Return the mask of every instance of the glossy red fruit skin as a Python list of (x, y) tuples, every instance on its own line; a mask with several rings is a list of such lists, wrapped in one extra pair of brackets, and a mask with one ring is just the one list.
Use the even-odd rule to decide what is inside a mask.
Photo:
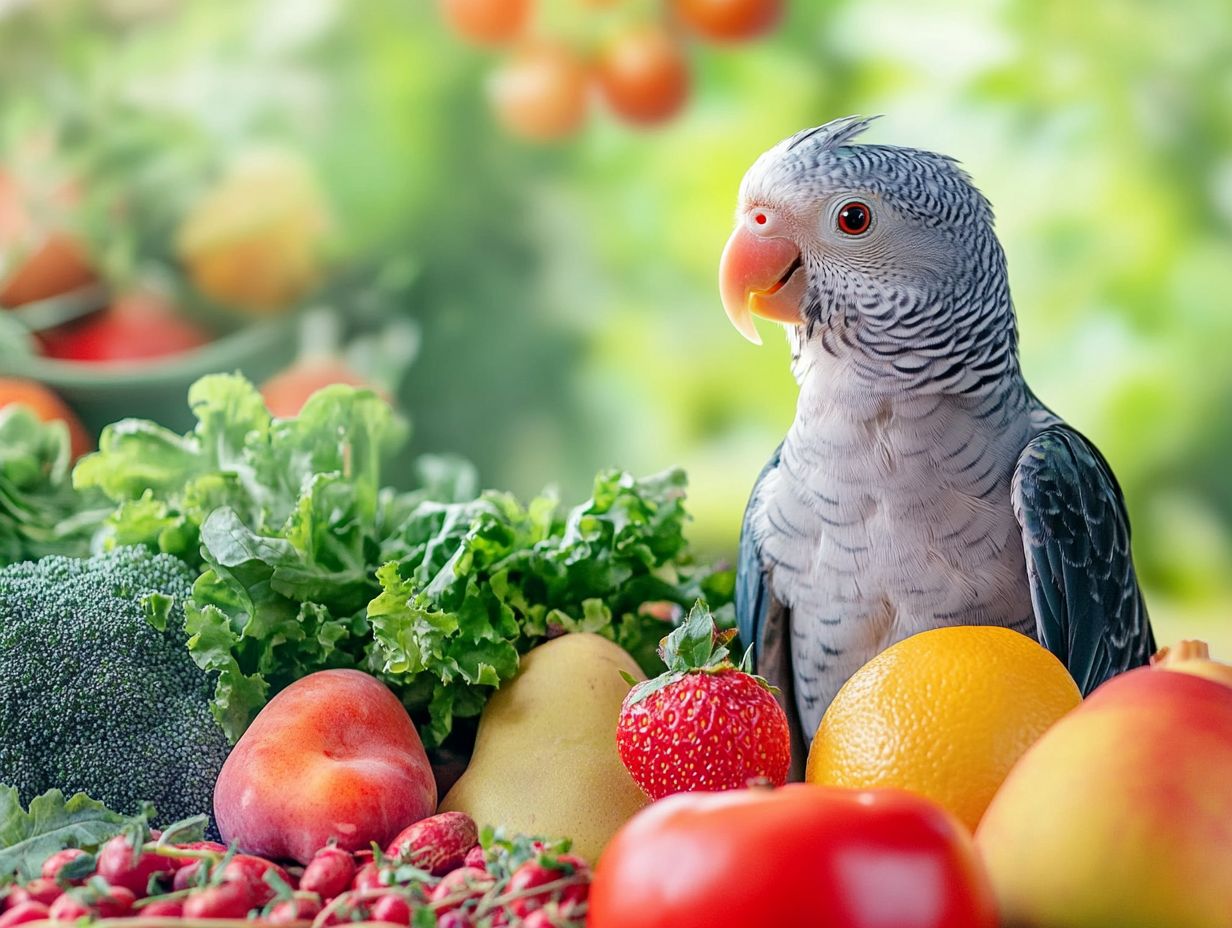
[(25, 923), (45, 920), (51, 917), (49, 906), (35, 901), (24, 901), (8, 907), (0, 916), (0, 928), (8, 928)]
[(355, 851), (376, 842), (383, 847), (406, 826), (436, 812), (436, 780), (416, 729), (400, 699), (378, 679), (355, 669), (328, 669), (303, 676), (272, 698), (237, 742), (221, 770), (214, 791), (214, 811), (222, 837), (257, 855), (306, 863), (333, 838), (342, 850)]
[(323, 907), (321, 903), (316, 900), (297, 897), (292, 900), (282, 900), (274, 904), (267, 919), (271, 924), (285, 924), (297, 921), (312, 920), (320, 913)]
[(253, 905), (262, 906), (269, 902), (275, 895), (275, 889), (265, 881), (265, 872), (272, 871), (288, 886), (292, 885), (291, 877), (282, 867), (265, 859), (245, 854), (237, 854), (223, 867), (222, 876), (224, 881), (238, 883), (246, 886), (249, 896), (253, 901)]
[(356, 873), (352, 882), (352, 888), (356, 890), (364, 890), (382, 888), (385, 884), (381, 880), (381, 871), (377, 864), (370, 862), (361, 867)]
[(389, 845), (385, 852), (386, 856), (406, 861), (437, 876), (441, 876), (463, 865), (468, 851), (478, 842), (478, 829), (473, 819), (463, 812), (452, 811), (438, 814), (413, 824), (400, 833)]
[(135, 912), (137, 918), (179, 918), (183, 917), (184, 903), (180, 900), (160, 900), (141, 907)]
[(969, 833), (950, 813), (922, 798), (897, 790), (863, 791), (795, 784), (781, 788), (686, 794), (669, 797), (641, 811), (617, 833), (600, 858), (590, 889), (588, 928), (712, 928), (719, 925), (765, 928), (800, 925), (803, 912), (825, 924), (853, 928), (998, 928), (998, 919), (992, 889)]
[(642, 790), (653, 800), (684, 791), (715, 791), (745, 788), (751, 779), (766, 779), (776, 786), (785, 784), (790, 766), (790, 731), (785, 712), (771, 693), (748, 674), (732, 669), (715, 672), (694, 672), (634, 703), (634, 689), (621, 708), (617, 736), (621, 759)]
[(123, 886), (139, 898), (146, 896), (150, 878), (156, 874), (170, 874), (175, 868), (168, 858), (149, 853), (142, 853), (134, 866), (132, 844), (126, 836), (118, 835), (105, 843), (98, 853), (96, 872), (112, 886)]
[(49, 908), (49, 918), (55, 921), (74, 921), (79, 918), (94, 914), (93, 909), (69, 893), (65, 893), (56, 900)]
[[(61, 867), (76, 859), (85, 856), (85, 852), (76, 848), (71, 848), (56, 852), (47, 858), (44, 862), (41, 869), (41, 877), (57, 881)], [(83, 882), (79, 880), (74, 882)]]
[(249, 886), (244, 882), (225, 882), (220, 885), (198, 890), (184, 900), (183, 917), (187, 919), (218, 918), (245, 918), (250, 910), (258, 905), (251, 895)]
[(404, 897), (390, 894), (377, 900), (369, 907), (370, 920), (410, 926), (413, 914), (413, 909)]
[(107, 894), (94, 902), (94, 907), (100, 917), (105, 918), (113, 918), (126, 916), (130, 913), (137, 898), (136, 894), (126, 887), (120, 886), (111, 886)]
[(463, 866), (483, 871), (487, 869), (486, 853), (481, 845), (477, 844), (469, 849), (463, 861)]
[(5, 905), (9, 908), (13, 908), (25, 902), (36, 902), (49, 907), (63, 892), (63, 889), (53, 880), (40, 877), (24, 885), (13, 888), (4, 900)]
[[(509, 905), (514, 914), (523, 918), (540, 909), (553, 899), (562, 905), (579, 903), (585, 900), (588, 892), (587, 884), (589, 869), (584, 861), (570, 855), (561, 855), (557, 861), (572, 867), (572, 873), (568, 872), (568, 867), (550, 867), (533, 860), (523, 864), (511, 875), (508, 892), (520, 895)], [(529, 892), (538, 887), (550, 885), (577, 876), (576, 881), (567, 886), (539, 893)]]
[(337, 848), (328, 847), (319, 850), (306, 867), (300, 881), (300, 890), (317, 893), (323, 900), (329, 900), (350, 888), (356, 873), (356, 865), (353, 857), (350, 853)]
[(430, 895), (430, 899), (434, 904), (446, 899), (452, 900), (436, 908), (438, 917), (446, 913), (454, 913), (466, 900), (480, 897), (495, 884), (495, 878), (485, 871), (464, 867), (452, 871), (441, 879)]

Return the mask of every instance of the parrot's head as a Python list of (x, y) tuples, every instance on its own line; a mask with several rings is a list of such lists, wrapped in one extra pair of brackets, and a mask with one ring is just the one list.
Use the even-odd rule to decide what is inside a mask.
[(881, 369), (891, 365), (903, 377), (916, 378), (927, 362), (930, 377), (979, 378), (979, 362), (997, 361), (1002, 368), (1014, 362), (1016, 335), (1003, 254), (995, 235), (991, 206), (953, 159), (927, 151), (852, 142), (872, 120), (849, 116), (793, 135), (763, 154), (746, 173), (740, 188), (736, 226), (721, 259), (720, 284), (725, 311), (736, 328), (751, 341), (761, 343), (752, 318), (753, 314), (790, 325), (800, 340), (818, 338), (829, 352), (852, 351)]

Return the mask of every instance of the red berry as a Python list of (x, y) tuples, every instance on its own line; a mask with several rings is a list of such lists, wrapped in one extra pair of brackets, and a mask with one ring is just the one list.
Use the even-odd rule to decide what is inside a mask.
[(335, 847), (327, 847), (318, 851), (306, 867), (300, 881), (300, 887), (303, 891), (316, 893), (324, 900), (329, 900), (350, 888), (356, 873), (356, 866), (351, 854)]
[(106, 895), (102, 895), (93, 903), (93, 907), (101, 918), (121, 917), (129, 914), (137, 898), (136, 894), (125, 886), (111, 886)]
[(618, 724), (618, 747), (623, 762), (644, 792), (654, 801), (678, 791), (743, 789), (751, 779), (766, 778), (776, 787), (785, 784), (790, 762), (790, 734), (786, 715), (772, 693), (756, 678), (732, 667), (711, 672), (692, 672), (639, 700), (636, 687), (625, 700)]
[(387, 885), (381, 881), (381, 871), (376, 863), (367, 863), (358, 870), (352, 882), (352, 888), (356, 890), (377, 889)]
[[(532, 860), (523, 864), (513, 873), (506, 892), (520, 895), (509, 905), (517, 916), (525, 917), (554, 900), (563, 904), (581, 901), (586, 898), (588, 890), (588, 869), (583, 861), (570, 855), (562, 855), (558, 860), (563, 866), (558, 869)], [(570, 879), (569, 884), (540, 892), (527, 891)]]
[(473, 819), (464, 813), (453, 811), (438, 814), (414, 823), (399, 834), (389, 845), (385, 852), (389, 856), (440, 876), (463, 865), (467, 852), (478, 841), (478, 829)]
[(437, 928), (472, 928), (473, 923), (470, 918), (460, 911), (450, 910), (445, 912), (438, 917)]
[(9, 893), (5, 900), (9, 909), (26, 902), (35, 902), (48, 906), (63, 893), (63, 889), (53, 880), (41, 877), (31, 881), (24, 886), (16, 887)]
[(135, 862), (133, 845), (128, 837), (119, 834), (105, 843), (99, 853), (97, 861), (97, 873), (111, 885), (124, 887), (139, 897), (144, 897), (151, 877), (157, 874), (170, 873), (174, 868), (169, 859), (150, 853), (139, 853)]
[(486, 870), (487, 866), (485, 849), (480, 845), (476, 843), (467, 853), (463, 862), (464, 866), (480, 870)]
[(463, 867), (452, 871), (443, 877), (431, 893), (430, 900), (434, 903), (440, 903), (446, 900), (450, 900), (436, 907), (438, 916), (443, 913), (453, 913), (469, 900), (480, 898), (495, 884), (495, 878), (485, 871), (472, 868)]
[(63, 893), (49, 908), (49, 913), (48, 917), (54, 921), (74, 921), (82, 917), (93, 915), (94, 911), (73, 893)]
[(75, 859), (85, 856), (85, 852), (76, 848), (69, 848), (55, 853), (48, 857), (44, 862), (41, 869), (41, 877), (56, 880), (62, 867)]
[(289, 886), (292, 882), (289, 874), (280, 866), (262, 858), (238, 853), (226, 865), (222, 871), (222, 879), (226, 882), (237, 882), (246, 885), (254, 905), (263, 906), (275, 896), (275, 890), (265, 879), (265, 873), (272, 871)]
[(369, 915), (371, 920), (409, 926), (411, 922), (413, 911), (407, 900), (400, 895), (390, 894), (377, 899), (369, 908)]
[(314, 919), (323, 908), (319, 900), (297, 897), (290, 900), (279, 900), (271, 909), (267, 921), (274, 924), (284, 924), (297, 921)]
[(38, 902), (28, 900), (16, 904), (12, 904), (0, 916), (0, 928), (8, 928), (29, 922), (45, 920), (51, 917), (48, 906)]
[(183, 901), (174, 899), (156, 901), (143, 906), (135, 912), (136, 916), (140, 918), (182, 918), (184, 906)]
[(219, 885), (199, 890), (188, 896), (184, 902), (183, 915), (184, 919), (221, 918), (243, 919), (247, 917), (249, 911), (258, 905), (251, 894), (249, 885), (244, 882), (225, 882)]

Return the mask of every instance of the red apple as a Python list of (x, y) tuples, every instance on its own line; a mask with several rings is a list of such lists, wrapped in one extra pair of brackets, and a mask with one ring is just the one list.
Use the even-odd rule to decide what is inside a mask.
[(357, 670), (325, 670), (293, 683), (271, 700), (240, 739), (222, 769), (215, 788), (214, 809), (221, 836), (247, 852), (275, 859), (293, 859), (305, 864), (332, 839), (344, 850), (357, 851), (375, 842), (383, 848), (407, 826), (434, 813), (437, 797), (432, 771), (416, 729), (399, 699), (377, 679)]

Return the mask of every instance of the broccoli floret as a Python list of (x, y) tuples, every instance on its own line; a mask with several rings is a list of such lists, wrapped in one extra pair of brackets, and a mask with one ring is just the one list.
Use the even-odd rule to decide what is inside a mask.
[[(122, 548), (86, 559), (50, 557), (0, 568), (0, 783), (17, 787), (23, 804), (51, 788), (85, 792), (120, 813), (135, 814), (144, 800), (154, 803), (160, 825), (211, 810), (213, 785), (229, 750), (229, 742), (208, 709), (214, 681), (194, 664), (185, 647), (183, 603), (190, 593), (194, 575), (180, 560), (138, 548)], [(155, 613), (166, 617), (166, 632), (158, 631), (148, 617)]]

